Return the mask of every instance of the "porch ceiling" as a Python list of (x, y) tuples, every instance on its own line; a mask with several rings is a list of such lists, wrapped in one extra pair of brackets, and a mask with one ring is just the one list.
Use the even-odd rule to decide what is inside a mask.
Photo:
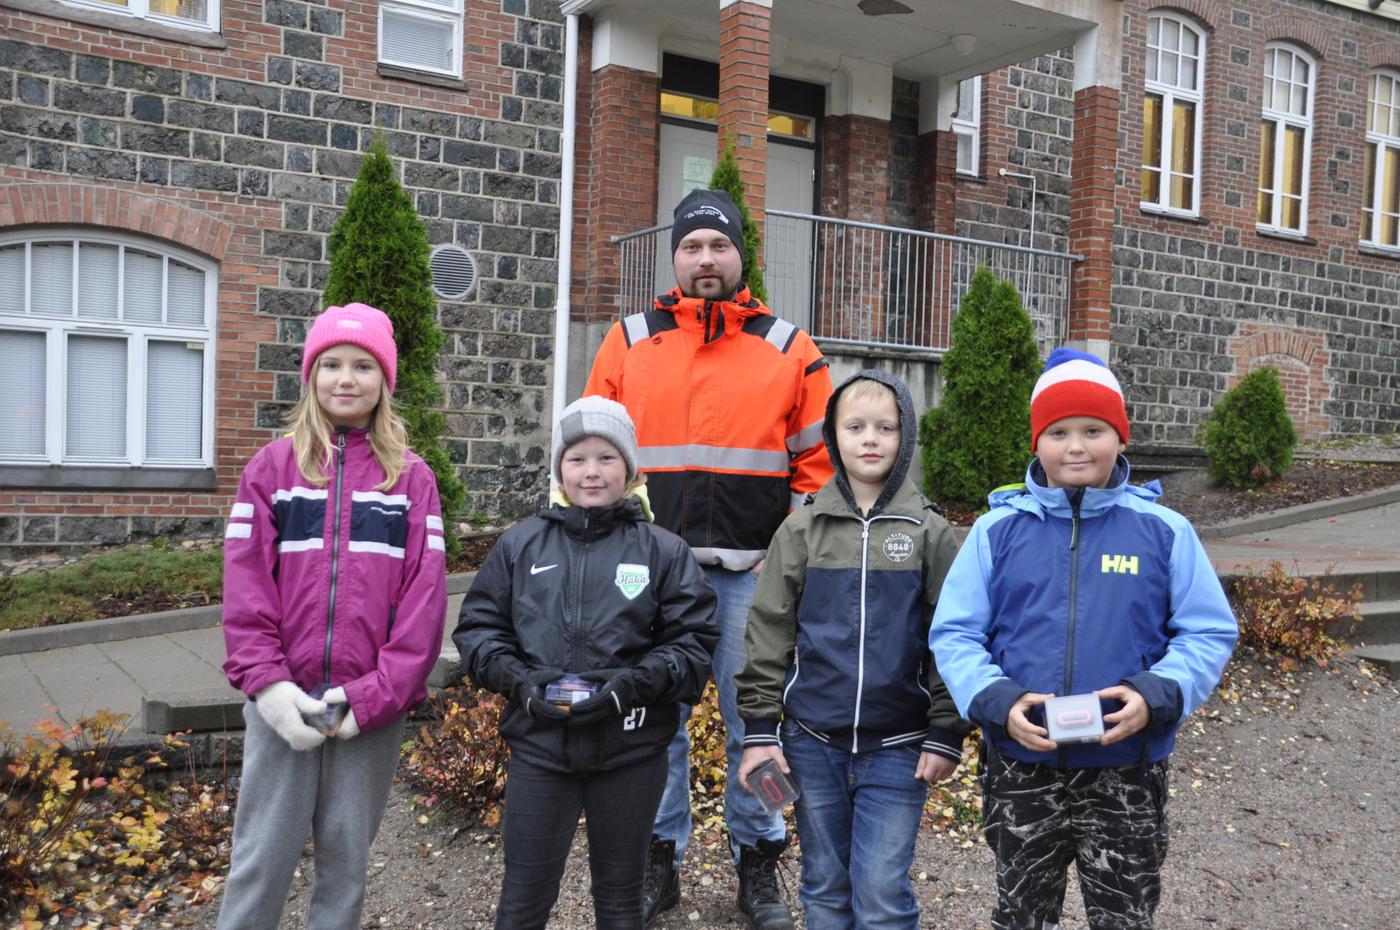
[[(959, 78), (993, 70), (1074, 44), (1075, 36), (1094, 23), (1070, 14), (1094, 7), (1082, 0), (976, 0), (907, 0), (908, 13), (871, 16), (860, 11), (859, 0), (772, 0), (772, 29), (776, 48), (785, 43), (888, 65), (900, 78), (920, 80), (936, 77)], [(719, 2), (712, 0), (569, 0), (562, 5), (565, 14), (589, 14), (611, 9), (659, 24), (666, 33), (686, 35), (698, 40), (718, 41)], [(953, 48), (952, 36), (961, 34), (976, 36), (973, 49), (961, 54)]]

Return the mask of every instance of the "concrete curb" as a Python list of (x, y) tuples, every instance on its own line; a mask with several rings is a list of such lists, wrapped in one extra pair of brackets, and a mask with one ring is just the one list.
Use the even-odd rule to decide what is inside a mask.
[(1203, 540), (1221, 539), (1274, 529), (1295, 524), (1400, 502), (1400, 484), (1350, 497), (1313, 502), (1219, 524), (1197, 528), (1198, 536)]
[[(53, 649), (118, 641), (217, 626), (221, 618), (221, 604), (123, 617), (84, 621), (35, 629), (0, 632), (0, 656), (46, 651)], [(466, 592), (475, 578), (475, 572), (451, 574), (447, 578), (447, 592), (449, 596)]]

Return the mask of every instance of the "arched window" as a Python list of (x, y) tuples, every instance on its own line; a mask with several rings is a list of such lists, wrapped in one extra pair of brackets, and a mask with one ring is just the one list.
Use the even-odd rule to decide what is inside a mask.
[(1205, 49), (1205, 35), (1189, 21), (1168, 13), (1149, 17), (1143, 119), (1143, 142), (1141, 180), (1142, 208), (1193, 216), (1199, 213), (1199, 177)]
[(1300, 234), (1306, 233), (1313, 104), (1316, 68), (1313, 59), (1295, 46), (1275, 42), (1266, 47), (1265, 55), (1256, 223), (1261, 229)]
[(217, 282), (213, 263), (147, 240), (93, 230), (17, 230), (0, 235), (0, 398), (0, 465), (43, 465), (208, 467), (212, 465), (214, 327)]
[(1362, 242), (1384, 248), (1400, 248), (1400, 74), (1389, 70), (1372, 73), (1369, 81), (1363, 200)]

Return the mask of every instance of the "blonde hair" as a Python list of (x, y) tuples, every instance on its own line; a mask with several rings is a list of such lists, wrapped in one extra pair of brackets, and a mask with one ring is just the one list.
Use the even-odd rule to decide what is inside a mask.
[(849, 401), (863, 400), (874, 401), (885, 399), (893, 400), (898, 411), (898, 398), (895, 392), (890, 386), (867, 377), (863, 377), (854, 381), (841, 391), (834, 414), (839, 415), (843, 404)]
[[(312, 485), (321, 486), (328, 482), (336, 448), (333, 440), (334, 426), (317, 400), (314, 386), (308, 384), (287, 418), (299, 470)], [(373, 456), (385, 472), (386, 478), (375, 490), (387, 491), (397, 483), (405, 468), (405, 453), (408, 448), (406, 429), (402, 419), (393, 407), (392, 394), (383, 383), (380, 399), (371, 416), (368, 438)]]

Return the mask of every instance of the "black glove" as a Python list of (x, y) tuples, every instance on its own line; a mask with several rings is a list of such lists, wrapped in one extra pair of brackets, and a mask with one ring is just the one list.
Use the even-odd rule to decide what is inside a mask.
[(570, 713), (546, 700), (543, 689), (544, 685), (562, 678), (566, 672), (558, 669), (540, 668), (527, 670), (517, 673), (510, 692), (512, 697), (533, 719), (553, 721), (564, 721), (569, 719)]
[(574, 704), (570, 708), (569, 715), (572, 720), (585, 723), (593, 723), (627, 715), (636, 705), (637, 682), (633, 670), (629, 669), (619, 672), (606, 670), (580, 673), (579, 677), (585, 680), (602, 682), (601, 686), (592, 697)]

